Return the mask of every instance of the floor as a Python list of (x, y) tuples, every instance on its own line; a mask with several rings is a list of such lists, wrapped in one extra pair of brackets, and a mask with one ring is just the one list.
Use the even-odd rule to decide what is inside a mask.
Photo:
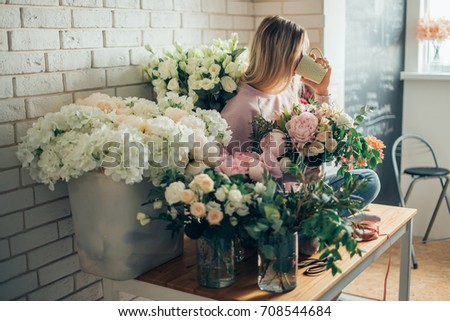
[[(410, 296), (410, 300), (417, 301), (450, 301), (450, 241), (446, 240), (436, 241), (430, 241), (426, 244), (422, 244), (421, 239), (415, 237), (413, 242), (419, 267), (411, 271)], [(356, 295), (378, 300), (382, 300), (383, 296), (383, 288), (386, 271), (388, 267), (388, 259), (389, 255), (387, 251), (375, 262), (346, 288), (344, 292), (352, 295)], [(400, 259), (400, 242), (398, 242), (392, 247), (391, 260), (391, 266), (388, 278), (387, 289), (387, 300), (398, 300), (399, 271)]]

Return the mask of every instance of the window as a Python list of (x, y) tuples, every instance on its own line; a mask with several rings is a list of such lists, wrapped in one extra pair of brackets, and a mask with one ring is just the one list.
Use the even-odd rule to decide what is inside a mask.
[[(450, 40), (448, 37), (447, 40), (443, 41), (440, 46), (439, 55), (440, 58), (439, 63), (433, 62), (433, 60), (435, 53), (435, 49), (429, 40), (424, 47), (425, 53), (424, 57), (425, 61), (425, 66), (428, 66), (431, 71), (450, 72)], [(425, 4), (425, 16), (428, 16), (432, 19), (437, 19), (442, 18), (446, 19), (450, 22), (450, 1), (446, 0), (427, 0)]]

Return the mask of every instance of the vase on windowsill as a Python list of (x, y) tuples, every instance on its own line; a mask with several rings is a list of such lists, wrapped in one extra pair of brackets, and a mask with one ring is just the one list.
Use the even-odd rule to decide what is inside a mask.
[(441, 42), (434, 40), (433, 39), (432, 43), (434, 51), (433, 56), (429, 64), (429, 70), (432, 72), (442, 72), (443, 70), (443, 68), (440, 53), (441, 46)]

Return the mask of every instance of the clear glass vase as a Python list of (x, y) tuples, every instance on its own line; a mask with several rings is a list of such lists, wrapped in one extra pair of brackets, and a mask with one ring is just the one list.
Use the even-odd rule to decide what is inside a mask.
[(197, 263), (198, 279), (199, 285), (210, 288), (221, 288), (226, 287), (234, 283), (235, 279), (235, 266), (234, 243), (233, 239), (218, 237), (209, 238), (201, 237), (197, 241)]
[(287, 292), (293, 289), (297, 286), (297, 272), (298, 250), (298, 238), (297, 233), (291, 233), (287, 235), (271, 234), (269, 233), (259, 240), (258, 245), (258, 285), (261, 290), (276, 293), (280, 293)]

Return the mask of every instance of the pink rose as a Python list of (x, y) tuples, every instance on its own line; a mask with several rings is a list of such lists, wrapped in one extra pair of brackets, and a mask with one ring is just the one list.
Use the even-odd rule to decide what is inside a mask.
[(290, 121), (286, 123), (286, 128), (291, 138), (294, 142), (303, 144), (307, 142), (311, 141), (317, 130), (318, 122), (318, 118), (313, 114), (309, 112), (303, 112), (297, 116), (293, 116)]
[(276, 157), (276, 158), (282, 156), (285, 152), (285, 134), (280, 130), (275, 129), (264, 137), (261, 141), (260, 144), (262, 149), (265, 153), (269, 153)]
[(277, 179), (282, 177), (283, 174), (281, 168), (280, 162), (278, 162), (276, 158), (273, 154), (263, 152), (260, 156), (260, 161), (263, 165), (266, 170), (271, 174), (273, 178)]

